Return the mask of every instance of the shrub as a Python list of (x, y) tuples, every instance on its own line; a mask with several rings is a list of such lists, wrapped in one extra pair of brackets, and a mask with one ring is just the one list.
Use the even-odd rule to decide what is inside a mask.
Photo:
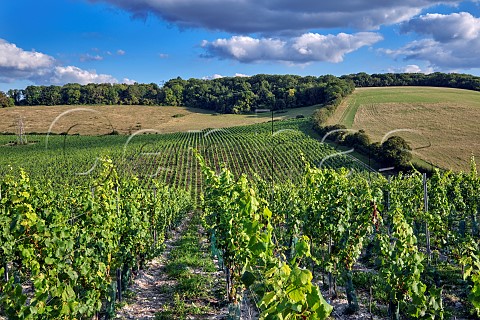
[(412, 158), (411, 151), (410, 153), (411, 148), (406, 141), (402, 138), (398, 136), (392, 136), (385, 141), (381, 146), (381, 158), (385, 164), (390, 165), (404, 167), (408, 166)]
[(5, 107), (10, 107), (14, 106), (14, 102), (13, 99), (9, 98), (4, 92), (0, 91), (0, 107), (4, 108)]

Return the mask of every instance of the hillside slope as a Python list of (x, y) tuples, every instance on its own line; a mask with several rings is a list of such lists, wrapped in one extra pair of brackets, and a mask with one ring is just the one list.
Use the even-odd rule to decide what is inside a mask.
[(466, 90), (446, 88), (422, 87), (383, 87), (381, 88), (359, 88), (345, 100), (330, 119), (328, 124), (342, 123), (349, 128), (358, 130), (363, 129), (375, 141), (381, 141), (392, 135), (399, 135), (406, 139), (412, 146), (414, 155), (419, 158), (445, 169), (461, 170), (468, 171), (470, 155), (480, 156), (480, 127), (478, 123), (480, 116), (480, 93)]

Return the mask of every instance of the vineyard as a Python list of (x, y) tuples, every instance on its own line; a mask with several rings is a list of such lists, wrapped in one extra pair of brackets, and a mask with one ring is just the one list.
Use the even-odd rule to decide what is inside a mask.
[(0, 136), (0, 147), (2, 154), (0, 165), (0, 176), (8, 171), (8, 166), (21, 167), (35, 176), (41, 177), (50, 176), (54, 184), (75, 183), (84, 184), (88, 182), (98, 163), (99, 158), (108, 156), (116, 165), (120, 174), (134, 175), (140, 178), (149, 177), (170, 186), (189, 190), (194, 195), (200, 194), (203, 178), (192, 150), (197, 150), (204, 155), (208, 164), (217, 170), (224, 164), (237, 175), (244, 173), (250, 176), (254, 174), (267, 180), (279, 182), (290, 180), (299, 181), (304, 165), (301, 155), (310, 163), (325, 167), (340, 167), (344, 166), (354, 169), (365, 170), (366, 166), (354, 158), (342, 154), (325, 143), (321, 143), (310, 136), (311, 124), (306, 118), (268, 123), (222, 129), (209, 129), (168, 134), (159, 134), (154, 130), (141, 130), (129, 136), (71, 136), (53, 135), (27, 136), (28, 140), (36, 142), (25, 146), (9, 146), (8, 142), (15, 142), (15, 136), (8, 135)]
[(101, 311), (108, 316), (114, 315), (114, 304), (118, 290), (126, 285), (131, 273), (139, 270), (160, 248), (167, 230), (173, 226), (191, 210), (192, 204), (187, 193), (174, 190), (152, 181), (151, 189), (143, 188), (137, 179), (124, 180), (118, 177), (111, 161), (104, 160), (101, 165), (103, 170), (90, 186), (64, 186), (62, 191), (52, 191), (52, 186), (31, 181), (24, 171), (4, 177), (1, 185), (0, 218), (1, 267), (0, 300), (2, 313), (13, 319), (30, 319), (91, 318)]
[[(206, 225), (212, 228), (213, 244), (225, 267), (228, 297), (232, 307), (230, 317), (238, 316), (240, 300), (247, 299), (255, 301), (262, 319), (324, 319), (331, 315), (336, 318), (353, 317), (361, 311), (363, 318), (420, 319), (475, 318), (480, 316), (480, 255), (478, 218), (479, 214), (479, 178), (473, 161), (471, 174), (436, 173), (430, 180), (420, 173), (407, 176), (402, 175), (387, 179), (381, 176), (371, 178), (351, 173), (346, 170), (320, 169), (307, 166), (300, 185), (276, 185), (272, 190), (266, 185), (250, 183), (245, 176), (237, 178), (225, 168), (219, 175), (207, 167), (199, 155), (207, 182), (204, 207)], [(345, 294), (347, 299), (343, 314), (337, 313), (328, 302), (333, 303)]]
[[(260, 319), (315, 319), (338, 318), (411, 319), (475, 318), (480, 316), (480, 277), (479, 224), (480, 181), (473, 158), (469, 173), (436, 172), (431, 178), (419, 173), (386, 177), (369, 171), (366, 166), (309, 136), (311, 123), (307, 120), (300, 119), (248, 126), (161, 135), (149, 129), (130, 136), (28, 136), (30, 145), (8, 145), (15, 136), (0, 136), (2, 155), (0, 166), (0, 314), (12, 319), (83, 319), (115, 317), (115, 301), (120, 300), (130, 281), (162, 250), (169, 231), (193, 214), (195, 223), (208, 233), (212, 254), (223, 273), (226, 308), (224, 318), (246, 318), (241, 306), (247, 304)], [(195, 305), (198, 290), (175, 295), (177, 303)], [(171, 319), (203, 317), (184, 313), (169, 314)], [(164, 320), (166, 311), (156, 316)]]

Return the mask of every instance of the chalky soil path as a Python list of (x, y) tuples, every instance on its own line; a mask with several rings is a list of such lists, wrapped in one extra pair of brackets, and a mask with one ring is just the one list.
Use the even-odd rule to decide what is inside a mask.
[(140, 272), (129, 289), (131, 298), (127, 298), (125, 304), (117, 311), (116, 319), (224, 319), (227, 312), (225, 304), (225, 286), (222, 273), (215, 266), (210, 256), (209, 245), (199, 217), (199, 213), (193, 213), (191, 217), (186, 218), (182, 225), (174, 230), (165, 242), (165, 250), (161, 255), (147, 264), (146, 270)]

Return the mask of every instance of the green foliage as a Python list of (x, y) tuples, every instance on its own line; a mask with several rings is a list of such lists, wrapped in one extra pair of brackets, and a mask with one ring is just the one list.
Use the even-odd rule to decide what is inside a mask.
[(408, 166), (409, 163), (412, 158), (412, 156), (410, 152), (411, 148), (406, 141), (402, 138), (398, 136), (390, 136), (381, 146), (381, 156), (384, 162), (388, 165), (404, 167)]
[[(419, 173), (393, 176), (388, 180), (377, 174), (366, 175), (360, 172), (302, 167), (303, 174), (295, 170), (296, 180), (277, 179), (272, 187), (269, 170), (265, 180), (239, 175), (248, 165), (269, 164), (269, 143), (278, 155), (298, 154), (291, 141), (305, 149), (320, 149), (322, 145), (305, 142), (302, 133), (289, 131), (272, 137), (270, 123), (254, 127), (244, 127), (212, 133), (201, 138), (204, 133), (168, 135), (166, 143), (154, 146), (171, 154), (158, 162), (173, 170), (168, 173), (173, 184), (191, 186), (198, 181), (197, 190), (203, 189), (204, 224), (211, 230), (213, 242), (222, 251), (228, 276), (230, 301), (238, 305), (247, 288), (255, 294), (263, 317), (322, 318), (331, 310), (312, 283), (312, 273), (344, 278), (349, 303), (355, 306), (355, 286), (367, 290), (372, 286), (372, 310), (379, 310), (389, 301), (391, 314), (412, 318), (441, 318), (444, 312), (441, 298), (451, 294), (451, 282), (440, 289), (446, 278), (442, 273), (436, 280), (435, 259), (428, 261), (421, 252), (426, 251), (427, 228), (431, 234), (431, 246), (457, 275), (453, 284), (466, 293), (459, 300), (478, 314), (479, 299), (478, 206), (480, 188), (478, 174), (474, 168), (468, 173), (435, 172), (428, 180), (428, 211), (424, 204), (422, 177)], [(187, 193), (166, 187), (143, 175), (141, 180), (124, 173), (118, 174), (112, 161), (101, 161), (90, 177), (68, 181), (70, 171), (56, 172), (59, 164), (65, 164), (46, 152), (42, 157), (50, 156), (55, 168), (36, 170), (34, 179), (23, 171), (15, 175), (5, 164), (11, 159), (2, 153), (2, 172), (7, 172), (1, 181), (0, 225), (0, 275), (8, 269), (10, 279), (0, 278), (0, 302), (3, 313), (12, 318), (88, 318), (111, 300), (116, 268), (137, 268), (161, 246), (165, 231), (192, 207)], [(177, 300), (177, 311), (167, 307), (163, 316), (184, 317), (191, 306), (186, 297), (202, 295), (211, 282), (190, 275), (188, 269), (202, 265), (187, 237), (179, 253), (171, 256), (175, 262), (166, 269), (171, 277), (185, 276), (178, 288), (183, 291)], [(200, 161), (204, 181), (178, 174), (197, 167), (186, 145), (196, 145), (209, 157)], [(377, 270), (355, 270), (354, 266), (366, 247), (371, 247), (369, 261), (380, 260)], [(109, 140), (78, 137), (82, 162), (92, 154), (84, 151), (100, 142), (108, 144)], [(286, 177), (285, 170), (297, 165), (291, 157), (285, 163), (275, 162), (275, 177)], [(128, 145), (133, 151), (127, 157), (155, 141), (153, 136), (141, 136), (138, 144)], [(217, 165), (226, 159), (234, 169), (211, 170), (207, 165)], [(277, 124), (282, 129), (299, 128), (295, 120)], [(30, 280), (33, 288), (25, 292), (21, 284)], [(45, 176), (58, 179), (57, 184), (46, 182)], [(304, 158), (322, 157), (322, 153), (312, 153)], [(462, 266), (466, 281), (459, 280)], [(118, 137), (109, 137), (123, 145), (124, 141)], [(49, 143), (60, 145), (60, 140), (51, 139)], [(41, 168), (36, 162), (29, 168)], [(157, 243), (153, 239), (153, 230), (157, 235)], [(171, 155), (175, 150), (179, 158)]]
[(344, 141), (347, 146), (360, 147), (368, 147), (370, 144), (370, 139), (368, 135), (362, 130), (359, 131), (354, 133), (346, 136), (344, 139)]
[(461, 255), (460, 262), (465, 266), (464, 275), (464, 279), (470, 279), (471, 283), (471, 290), (469, 296), (469, 300), (472, 304), (474, 308), (474, 312), (476, 316), (480, 316), (480, 246), (478, 241), (471, 239), (466, 246), (462, 256)]
[(14, 106), (14, 102), (13, 98), (8, 97), (4, 92), (0, 91), (0, 108), (9, 107), (10, 107)]
[(314, 117), (314, 127), (317, 132), (324, 137), (328, 137), (328, 139), (337, 143), (350, 147), (363, 154), (374, 157), (377, 161), (382, 163), (387, 166), (393, 166), (398, 170), (402, 170), (409, 167), (411, 159), (412, 159), (411, 148), (407, 142), (402, 138), (398, 136), (393, 136), (387, 139), (383, 144), (375, 143), (371, 143), (368, 135), (363, 130), (353, 133), (349, 133), (344, 125), (322, 126), (323, 121), (319, 118), (318, 113), (324, 109), (319, 109)]
[[(173, 187), (189, 190), (193, 197), (198, 197), (203, 184), (200, 169), (190, 148), (198, 148), (204, 155), (209, 166), (217, 168), (224, 162), (235, 175), (245, 174), (252, 176), (256, 172), (262, 179), (271, 180), (271, 155), (274, 154), (274, 178), (276, 182), (294, 181), (301, 182), (304, 165), (298, 154), (304, 154), (307, 161), (318, 164), (320, 160), (328, 157), (321, 167), (334, 168), (344, 166), (362, 170), (361, 164), (344, 155), (328, 156), (334, 154), (335, 150), (327, 144), (323, 144), (308, 135), (312, 125), (308, 119), (293, 119), (274, 122), (275, 137), (271, 135), (271, 122), (218, 130), (206, 129), (199, 132), (181, 132), (162, 135), (147, 134), (138, 135), (130, 140), (121, 135), (95, 136), (29, 136), (28, 141), (39, 141), (24, 148), (2, 148), (2, 157), (0, 157), (0, 176), (7, 172), (8, 165), (25, 168), (33, 179), (42, 179), (46, 176), (51, 177), (56, 188), (62, 188), (63, 184), (85, 184), (97, 169), (90, 174), (78, 175), (96, 167), (96, 158), (107, 155), (118, 167), (119, 174), (127, 173), (140, 177), (155, 177), (155, 180)], [(13, 137), (0, 135), (0, 145), (8, 143)], [(29, 160), (34, 153), (36, 161)], [(48, 140), (48, 148), (45, 147)]]
[(429, 74), (415, 73), (397, 73), (375, 74), (369, 75), (363, 72), (362, 73), (352, 74), (343, 76), (340, 78), (353, 81), (356, 87), (375, 87), (398, 86), (423, 86), (444, 87), (459, 88), (480, 91), (479, 77), (467, 74), (447, 73), (449, 74), (437, 72)]
[[(50, 182), (45, 185), (32, 182), (23, 170), (17, 175), (7, 175), (1, 182), (2, 197), (0, 201), (0, 264), (2, 268), (0, 283), (0, 305), (10, 319), (39, 319), (88, 318), (101, 310), (103, 304), (111, 298), (111, 284), (115, 279), (116, 270), (136, 268), (159, 247), (165, 230), (191, 208), (184, 193), (179, 192), (171, 199), (172, 190), (158, 188), (155, 198), (140, 186), (137, 179), (122, 180), (118, 177), (111, 160), (102, 160), (102, 173), (93, 181), (92, 188), (85, 186), (78, 188), (65, 186), (62, 192), (53, 192)], [(32, 281), (32, 292), (24, 292), (19, 281)], [(8, 266), (9, 279), (2, 277)], [(158, 241), (154, 241), (152, 230), (156, 230)]]
[(460, 88), (479, 91), (478, 77), (470, 75), (435, 73), (427, 75), (423, 74), (372, 74), (359, 73), (338, 78), (330, 75), (315, 77), (303, 77), (292, 75), (267, 75), (261, 74), (250, 77), (227, 77), (210, 80), (190, 79), (184, 80), (179, 77), (168, 81), (161, 88), (156, 84), (90, 84), (86, 85), (68, 84), (61, 86), (29, 86), (23, 90), (10, 90), (8, 105), (13, 102), (17, 105), (50, 105), (65, 104), (69, 105), (82, 104), (168, 105), (177, 106), (182, 105), (213, 110), (222, 113), (235, 113), (253, 111), (256, 106), (277, 110), (320, 104), (324, 105), (316, 115), (319, 124), (323, 124), (345, 96), (352, 92), (355, 87), (410, 86), (434, 86)]
[(389, 310), (392, 318), (399, 319), (402, 312), (413, 318), (432, 319), (438, 318), (443, 319), (443, 308), (441, 298), (441, 289), (437, 289), (431, 288), (427, 297), (426, 293), (427, 287), (421, 280), (421, 275), (424, 269), (423, 263), (424, 257), (418, 250), (416, 245), (417, 240), (413, 233), (413, 229), (406, 221), (401, 211), (397, 208), (393, 214), (393, 231), (391, 235), (385, 234), (378, 234), (382, 259), (382, 267), (380, 271), (382, 276), (385, 280), (386, 286), (386, 291), (389, 292)]
[(342, 97), (353, 91), (353, 83), (332, 76), (310, 77), (304, 77), (288, 75), (258, 75), (251, 77), (238, 77), (209, 80), (192, 79), (184, 80), (179, 77), (168, 81), (161, 88), (155, 84), (89, 84), (85, 85), (73, 84), (67, 84), (63, 86), (29, 86), (23, 90), (12, 91), (12, 100), (18, 105), (66, 105), (85, 104), (158, 105), (183, 106), (214, 110), (220, 113), (236, 113), (251, 112), (258, 108), (267, 108), (273, 110), (279, 110), (313, 105), (338, 103)]
[(207, 185), (204, 197), (204, 209), (207, 215), (207, 221), (215, 232), (216, 246), (222, 250), (227, 276), (229, 301), (235, 305), (239, 303), (243, 290), (249, 287), (259, 296), (258, 306), (262, 311), (260, 319), (327, 319), (333, 308), (327, 304), (317, 287), (312, 284), (312, 276), (311, 272), (300, 267), (301, 260), (310, 256), (310, 249), (307, 238), (302, 238), (295, 246), (294, 254), (290, 262), (286, 262), (282, 259), (274, 255), (275, 245), (272, 239), (273, 228), (271, 224), (272, 213), (266, 206), (266, 201), (258, 198), (244, 175), (235, 181), (232, 174), (224, 168), (219, 175), (206, 166), (205, 162), (201, 156), (197, 154)]
[(207, 216), (207, 223), (215, 230), (216, 240), (216, 245), (223, 253), (222, 257), (227, 270), (227, 282), (229, 286), (228, 298), (230, 302), (236, 303), (241, 299), (243, 288), (241, 279), (246, 267), (254, 257), (261, 257), (266, 258), (271, 256), (273, 245), (271, 241), (272, 227), (267, 220), (271, 217), (271, 212), (265, 207), (261, 210), (261, 203), (257, 200), (254, 190), (249, 187), (247, 177), (241, 176), (236, 182), (231, 172), (224, 168), (218, 177), (214, 171), (209, 168), (201, 156), (197, 153), (197, 158), (201, 165), (207, 187), (204, 196), (204, 211)]
[[(377, 210), (376, 203), (381, 201), (381, 191), (375, 188), (371, 188), (364, 179), (350, 179), (348, 171), (321, 170), (307, 166), (307, 172), (305, 176), (304, 196), (308, 204), (305, 211), (304, 222), (304, 232), (312, 238), (315, 244), (322, 252), (321, 266), (329, 273), (329, 277), (336, 278), (342, 274), (347, 285), (347, 299), (349, 303), (349, 310), (354, 313), (359, 307), (353, 286), (351, 272), (354, 265), (361, 253), (365, 241), (377, 226), (381, 218)], [(330, 291), (335, 291), (336, 284), (329, 283)]]
[(259, 319), (325, 319), (329, 316), (333, 309), (324, 299), (318, 287), (312, 284), (313, 277), (310, 271), (299, 266), (300, 260), (310, 256), (310, 248), (308, 242), (308, 238), (304, 237), (296, 244), (294, 255), (290, 263), (278, 260), (276, 264), (264, 273), (264, 294), (259, 304), (262, 311)]

